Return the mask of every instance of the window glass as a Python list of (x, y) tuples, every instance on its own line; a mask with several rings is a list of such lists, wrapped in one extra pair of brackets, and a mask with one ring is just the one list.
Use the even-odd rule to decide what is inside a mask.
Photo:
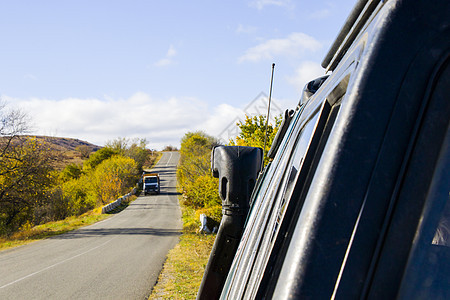
[(270, 213), (270, 218), (267, 224), (264, 236), (259, 248), (256, 260), (252, 269), (252, 273), (247, 286), (256, 289), (252, 292), (255, 293), (258, 286), (256, 283), (261, 279), (265, 267), (270, 256), (270, 252), (272, 249), (275, 237), (278, 231), (279, 226), (283, 218), (287, 204), (286, 199), (289, 199), (296, 181), (313, 134), (319, 116), (318, 112), (302, 126), (301, 131), (298, 133), (294, 148), (292, 149), (291, 154), (288, 158), (289, 162), (282, 176), (275, 202), (272, 209), (275, 213)]
[[(447, 201), (446, 205), (439, 222), (433, 239), (431, 244), (450, 247), (450, 201)], [(450, 194), (449, 197), (450, 199)]]
[(277, 218), (281, 220), (284, 213), (286, 199), (289, 199), (292, 194), (293, 189), (294, 185), (297, 180), (298, 176), (298, 171), (301, 167), (303, 163), (305, 155), (307, 151), (319, 114), (316, 114), (305, 126), (302, 132), (302, 134), (296, 147), (295, 152), (292, 158), (290, 167), (289, 174), (286, 178), (286, 183), (281, 199), (278, 209)]
[(399, 292), (399, 299), (450, 299), (450, 198), (450, 174), (448, 171), (450, 164), (450, 150), (449, 143), (446, 142), (445, 150), (440, 153), (442, 159), (436, 169), (425, 205), (424, 212), (421, 218), (421, 223), (415, 237), (414, 242)]
[[(233, 298), (237, 295), (241, 295), (245, 287), (249, 274), (251, 273), (256, 253), (265, 230), (266, 225), (272, 209), (275, 196), (277, 193), (293, 147), (295, 143), (295, 139), (291, 136), (297, 136), (300, 129), (300, 119), (303, 107), (301, 108), (294, 117), (283, 139), (272, 163), (265, 171), (262, 181), (257, 183), (257, 188), (259, 188), (259, 192), (252, 195), (252, 204), (247, 221), (246, 226), (229, 273), (235, 275), (232, 277), (228, 277), (223, 289), (222, 298)], [(239, 268), (240, 272), (234, 273)]]
[(157, 183), (157, 178), (155, 177), (146, 177), (145, 179), (145, 183)]

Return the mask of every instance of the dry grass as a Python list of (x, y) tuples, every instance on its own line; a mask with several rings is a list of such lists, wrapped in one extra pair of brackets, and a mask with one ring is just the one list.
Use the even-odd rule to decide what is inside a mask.
[[(47, 238), (56, 235), (61, 234), (92, 224), (110, 217), (110, 214), (117, 213), (127, 207), (129, 203), (124, 203), (119, 208), (108, 214), (101, 214), (101, 207), (95, 209), (80, 216), (72, 216), (60, 221), (51, 222), (30, 228), (24, 226), (21, 231), (14, 234), (9, 238), (0, 237), (0, 251), (30, 243), (38, 240)], [(101, 147), (77, 139), (36, 136), (32, 137), (52, 143), (53, 150), (60, 152), (64, 158), (60, 161), (57, 168), (62, 169), (67, 165), (73, 163), (78, 165), (82, 164), (84, 160), (81, 156), (79, 151), (75, 150), (76, 147), (82, 145), (88, 145), (96, 150)], [(152, 168), (157, 163), (163, 154), (155, 151), (149, 158), (146, 164), (148, 168)], [(137, 198), (133, 196), (129, 202), (133, 201)]]
[(21, 231), (14, 234), (8, 238), (4, 238), (0, 237), (0, 251), (19, 246), (31, 243), (32, 242), (68, 232), (86, 226), (90, 225), (103, 220), (114, 214), (118, 213), (125, 209), (130, 203), (137, 199), (137, 196), (133, 195), (127, 201), (123, 201), (121, 205), (114, 210), (107, 214), (102, 214), (102, 207), (97, 208), (79, 216), (72, 216), (63, 220), (46, 223), (30, 228), (23, 227)]
[(198, 217), (195, 211), (181, 204), (183, 224), (183, 233), (178, 244), (173, 249), (169, 251), (166, 261), (156, 284), (153, 289), (149, 299), (195, 299), (202, 280), (203, 275), (216, 235), (207, 235), (195, 233), (199, 227)]
[(149, 299), (195, 299), (198, 290), (200, 286), (204, 271), (209, 258), (210, 252), (214, 242), (215, 235), (207, 235), (191, 233), (185, 233), (180, 237), (180, 241), (178, 245), (168, 253), (167, 259), (163, 269)]
[(97, 222), (105, 219), (109, 217), (109, 215), (101, 214), (101, 207), (77, 217), (69, 217), (60, 221), (51, 222), (26, 229), (14, 234), (9, 238), (0, 238), (0, 251), (14, 247), (28, 244), (32, 242), (68, 232)]
[(162, 152), (158, 152), (160, 151), (156, 152), (152, 153), (154, 154), (150, 154), (145, 163), (143, 167), (145, 169), (149, 169), (153, 168), (160, 159), (162, 156)]

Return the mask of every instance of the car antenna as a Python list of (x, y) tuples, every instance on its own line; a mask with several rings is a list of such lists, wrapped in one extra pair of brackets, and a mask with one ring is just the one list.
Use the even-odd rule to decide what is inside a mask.
[(270, 84), (269, 94), (268, 103), (268, 108), (266, 121), (265, 128), (264, 149), (263, 147), (263, 159), (261, 167), (261, 172), (263, 171), (264, 165), (264, 159), (266, 154), (265, 151), (267, 140), (268, 128), (268, 124), (270, 112), (271, 101), (272, 87), (273, 83), (273, 79), (275, 63), (272, 63), (271, 79)]

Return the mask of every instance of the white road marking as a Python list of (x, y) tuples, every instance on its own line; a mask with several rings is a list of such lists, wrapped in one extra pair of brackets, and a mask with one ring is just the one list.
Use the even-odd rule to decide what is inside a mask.
[(88, 253), (93, 251), (105, 245), (117, 237), (115, 237), (99, 245), (84, 252), (71, 257), (59, 262), (42, 269), (33, 273), (27, 275), (23, 277), (4, 285), (0, 287), (0, 289), (2, 289), (26, 279), (43, 272), (52, 268), (59, 265)]
[(172, 157), (173, 153), (174, 152), (170, 152), (170, 156), (166, 164), (167, 167)]

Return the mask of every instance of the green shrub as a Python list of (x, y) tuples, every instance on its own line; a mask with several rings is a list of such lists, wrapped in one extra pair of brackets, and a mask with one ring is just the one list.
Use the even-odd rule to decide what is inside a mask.
[(78, 165), (78, 164), (73, 163), (68, 165), (62, 170), (60, 175), (63, 181), (67, 181), (72, 179), (76, 179), (80, 177), (82, 175), (83, 171), (82, 165)]
[(63, 185), (63, 202), (67, 203), (67, 207), (68, 215), (80, 215), (96, 207), (98, 204), (96, 197), (95, 187), (90, 179), (90, 176), (82, 176), (82, 177), (68, 181)]
[(97, 193), (97, 197), (102, 204), (105, 204), (116, 199), (120, 196), (126, 193), (130, 186), (133, 186), (137, 178), (139, 172), (135, 161), (132, 158), (116, 155), (102, 162), (95, 170), (93, 176), (93, 180)]
[[(94, 169), (86, 169), (77, 179), (69, 176), (62, 176), (66, 181), (62, 183), (62, 195), (59, 201), (66, 204), (66, 216), (76, 215), (80, 215), (94, 208), (115, 200), (119, 197), (127, 193), (128, 189), (134, 185), (138, 173), (135, 161), (131, 158), (118, 155), (105, 159)], [(60, 208), (60, 215), (63, 215), (64, 209)]]
[(214, 178), (210, 175), (204, 175), (196, 178), (192, 184), (186, 185), (186, 190), (184, 194), (184, 205), (192, 207), (197, 210), (201, 210), (201, 213), (204, 213), (211, 218), (220, 223), (221, 217), (221, 200), (219, 196), (218, 189), (218, 179)]
[(183, 232), (187, 232), (194, 233), (199, 229), (200, 225), (199, 217), (196, 213), (195, 209), (191, 207), (183, 205), (182, 208)]
[(85, 161), (85, 168), (90, 169), (94, 169), (105, 160), (109, 159), (110, 158), (115, 155), (119, 155), (119, 151), (113, 149), (109, 147), (104, 147), (95, 152), (90, 155), (89, 159)]
[[(196, 220), (202, 212), (215, 221), (220, 223), (221, 217), (221, 201), (218, 192), (218, 180), (211, 175), (210, 164), (211, 151), (219, 143), (216, 139), (201, 132), (189, 132), (183, 138), (181, 142), (180, 155), (180, 162), (177, 171), (177, 176), (179, 184), (179, 189), (183, 195), (183, 203), (186, 207), (190, 207), (196, 211)], [(198, 224), (197, 229), (200, 224), (197, 220)]]

